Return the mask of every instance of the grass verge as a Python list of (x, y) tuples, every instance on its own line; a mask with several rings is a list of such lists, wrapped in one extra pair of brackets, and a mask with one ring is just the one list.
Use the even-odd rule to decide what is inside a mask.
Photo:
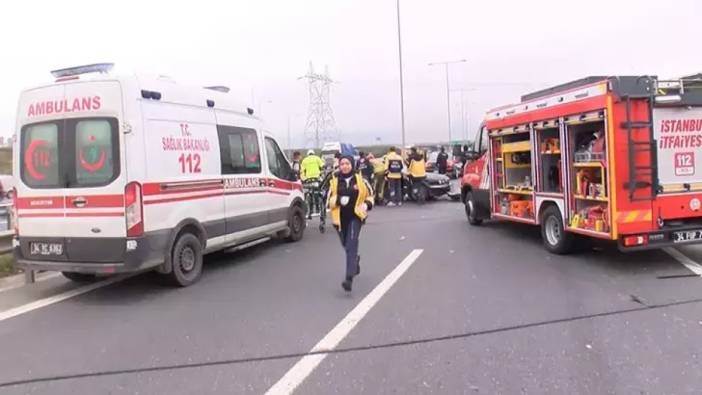
[(19, 272), (14, 266), (14, 258), (12, 254), (5, 254), (0, 256), (0, 278), (16, 274)]

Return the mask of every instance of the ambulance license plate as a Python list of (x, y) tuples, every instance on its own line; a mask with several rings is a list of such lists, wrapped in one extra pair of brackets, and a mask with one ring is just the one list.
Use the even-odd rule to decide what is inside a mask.
[(30, 255), (51, 256), (59, 256), (63, 255), (63, 243), (33, 242), (30, 245)]
[(702, 240), (702, 230), (693, 230), (691, 231), (682, 231), (673, 233), (673, 242), (676, 243), (686, 242), (698, 240)]

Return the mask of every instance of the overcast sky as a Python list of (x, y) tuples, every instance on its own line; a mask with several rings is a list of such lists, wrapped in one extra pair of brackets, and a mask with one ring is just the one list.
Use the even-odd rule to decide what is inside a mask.
[[(5, 3), (0, 31), (2, 68), (0, 75), (0, 136), (13, 134), (17, 99), (21, 89), (51, 80), (49, 70), (93, 62), (114, 62), (118, 72), (141, 72), (165, 74), (184, 84), (200, 86), (218, 84), (231, 86), (233, 95), (253, 104), (283, 144), (287, 146), (287, 122), (290, 118), (294, 146), (301, 146), (308, 107), (307, 84), (296, 79), (307, 72), (309, 60), (320, 70), (327, 64), (332, 78), (339, 82), (332, 88), (331, 103), (343, 140), (359, 144), (380, 138), (382, 142), (400, 142), (399, 84), (396, 4), (395, 0), (318, 0), (194, 1), (185, 2), (163, 1), (26, 1)], [(520, 94), (590, 75), (645, 74), (673, 77), (702, 71), (702, 50), (699, 43), (702, 36), (702, 2), (695, 0), (658, 1), (640, 0), (539, 1), (400, 0), (405, 89), (406, 128), (408, 143), (448, 139), (445, 69), (427, 66), (431, 62), (466, 58), (468, 62), (450, 67), (451, 89), (465, 89), (463, 101), (468, 127), (462, 121), (460, 91), (451, 93), (452, 137), (472, 137), (483, 114), (491, 107), (518, 101)]]

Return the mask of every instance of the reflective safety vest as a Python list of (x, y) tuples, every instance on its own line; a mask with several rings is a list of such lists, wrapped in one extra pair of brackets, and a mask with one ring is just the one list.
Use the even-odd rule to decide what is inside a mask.
[[(363, 203), (367, 203), (368, 207), (372, 207), (374, 200), (372, 188), (367, 183), (359, 173), (355, 173), (354, 175), (358, 192), (358, 197), (354, 205), (354, 213), (361, 221), (365, 221), (368, 212), (363, 212), (360, 208)], [(338, 197), (337, 196), (338, 185), (339, 179), (337, 174), (335, 174), (330, 181), (329, 190), (328, 205), (331, 211), (332, 224), (336, 226), (340, 226), (341, 216), (341, 206), (337, 204)]]
[(410, 158), (410, 162), (408, 170), (410, 175), (415, 178), (419, 178), (426, 177), (426, 164), (424, 159), (420, 154), (415, 157)]
[(301, 178), (303, 181), (309, 179), (317, 179), (321, 177), (322, 169), (324, 167), (324, 163), (321, 158), (315, 155), (311, 155), (304, 158), (301, 163)]
[(402, 157), (392, 151), (385, 156), (385, 168), (388, 173), (387, 176), (388, 179), (401, 179), (402, 177), (403, 162)]

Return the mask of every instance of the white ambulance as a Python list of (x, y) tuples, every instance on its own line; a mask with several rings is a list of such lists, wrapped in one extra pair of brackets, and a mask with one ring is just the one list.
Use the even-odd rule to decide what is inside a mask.
[(61, 271), (68, 278), (77, 281), (92, 280), (96, 275), (138, 271), (153, 268), (176, 285), (187, 286), (198, 280), (202, 271), (203, 255), (218, 250), (250, 246), (277, 236), (296, 242), (302, 238), (305, 226), (302, 188), (280, 147), (249, 108), (232, 100), (225, 87), (185, 88), (166, 78), (144, 78), (137, 76), (112, 76), (110, 64), (97, 64), (54, 71), (55, 83), (23, 91), (19, 101), (13, 163), (17, 183), (15, 199), (17, 237), (14, 250), (17, 265), (26, 269)]

